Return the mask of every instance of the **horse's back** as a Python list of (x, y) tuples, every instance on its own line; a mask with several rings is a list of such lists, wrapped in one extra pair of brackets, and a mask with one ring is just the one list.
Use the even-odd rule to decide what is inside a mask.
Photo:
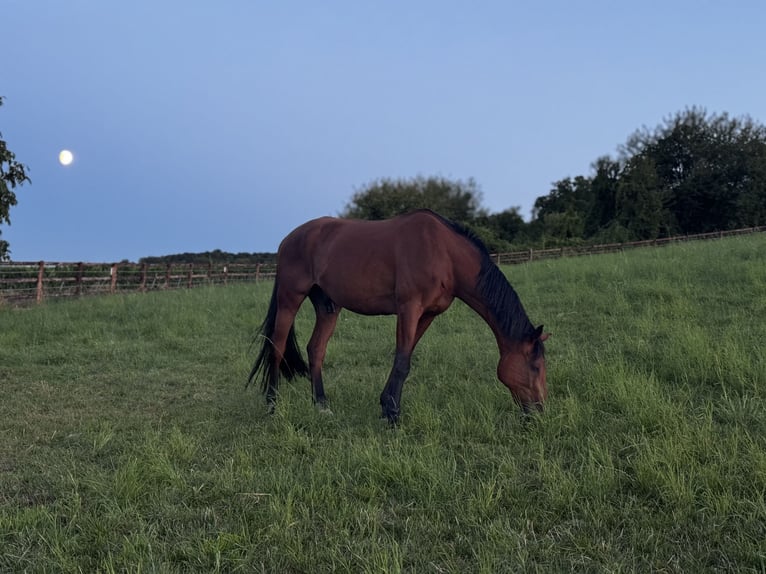
[(286, 274), (301, 282), (305, 289), (317, 284), (339, 305), (361, 313), (372, 314), (395, 313), (399, 302), (404, 298), (421, 294), (428, 299), (431, 291), (451, 289), (453, 276), (450, 248), (457, 236), (435, 215), (427, 211), (420, 211), (381, 221), (368, 221), (324, 217), (310, 221), (296, 228), (281, 244), (279, 254), (280, 276)]

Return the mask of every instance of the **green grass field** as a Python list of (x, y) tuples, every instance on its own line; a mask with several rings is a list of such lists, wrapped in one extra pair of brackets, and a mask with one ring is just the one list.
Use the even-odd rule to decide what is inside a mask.
[[(268, 417), (259, 391), (243, 387), (256, 350), (251, 343), (267, 306), (271, 284), (80, 299), (21, 309), (0, 308), (0, 572), (567, 572), (765, 572), (766, 560), (766, 234), (740, 238), (530, 264), (506, 269), (532, 320), (554, 334), (547, 345), (549, 396), (546, 412), (525, 425), (507, 390), (495, 378), (497, 351), (490, 330), (460, 301), (435, 322), (418, 347), (404, 392), (402, 422), (396, 430), (379, 420), (378, 398), (393, 356), (394, 320), (342, 314), (328, 351), (324, 377), (333, 415), (314, 410), (307, 380), (285, 384), (276, 415)], [(299, 316), (298, 334), (304, 344), (313, 321), (308, 304)]]

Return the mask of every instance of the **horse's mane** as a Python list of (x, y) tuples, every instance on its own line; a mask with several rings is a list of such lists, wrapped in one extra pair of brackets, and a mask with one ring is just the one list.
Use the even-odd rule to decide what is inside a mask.
[[(437, 213), (430, 210), (421, 210), (431, 214), (456, 233), (469, 241), (477, 250), (481, 259), (481, 264), (476, 287), (479, 294), (496, 320), (503, 334), (512, 340), (517, 341), (535, 339), (536, 330), (523, 307), (519, 297), (503, 273), (493, 261), (486, 246), (476, 233), (468, 228)], [(544, 350), (541, 341), (535, 345), (535, 353), (542, 354)]]

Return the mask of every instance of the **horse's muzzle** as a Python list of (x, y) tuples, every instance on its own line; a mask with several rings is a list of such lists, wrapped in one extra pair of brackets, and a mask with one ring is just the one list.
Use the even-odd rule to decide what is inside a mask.
[(531, 402), (529, 403), (523, 403), (521, 406), (524, 415), (529, 415), (535, 413), (535, 412), (540, 413), (544, 411), (544, 406), (542, 402)]

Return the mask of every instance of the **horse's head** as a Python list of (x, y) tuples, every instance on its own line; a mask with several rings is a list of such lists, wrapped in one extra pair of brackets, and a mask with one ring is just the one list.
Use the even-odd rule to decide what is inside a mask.
[(516, 343), (501, 355), (497, 370), (498, 378), (511, 392), (515, 400), (521, 407), (525, 413), (534, 410), (542, 411), (544, 402), (547, 396), (546, 373), (546, 367), (543, 342), (549, 337), (549, 333), (543, 333), (543, 325), (537, 328), (532, 336)]

